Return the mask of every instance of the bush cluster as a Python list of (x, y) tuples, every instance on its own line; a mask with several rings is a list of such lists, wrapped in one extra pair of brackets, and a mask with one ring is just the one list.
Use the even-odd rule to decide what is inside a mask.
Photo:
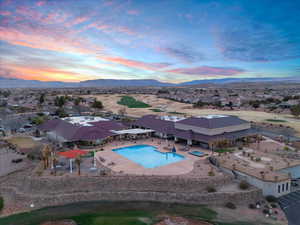
[(211, 186), (207, 186), (209, 187), (206, 187), (207, 192), (212, 193), (212, 192), (216, 192), (216, 191), (215, 187)]
[(250, 187), (249, 183), (245, 181), (241, 181), (239, 185), (239, 188), (242, 190), (246, 190)]
[(230, 209), (236, 209), (236, 205), (235, 204), (231, 202), (227, 202), (225, 205), (225, 207), (229, 208)]
[(277, 198), (275, 196), (269, 195), (267, 197), (266, 195), (266, 200), (269, 202), (277, 202)]
[(0, 212), (4, 207), (4, 200), (2, 196), (0, 196)]

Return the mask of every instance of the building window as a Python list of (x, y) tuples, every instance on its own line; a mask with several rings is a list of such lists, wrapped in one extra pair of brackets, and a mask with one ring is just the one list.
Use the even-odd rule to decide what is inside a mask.
[(280, 185), (278, 185), (278, 193), (280, 193)]
[(284, 184), (282, 184), (282, 192), (284, 192)]
[(286, 191), (290, 190), (289, 189), (289, 183), (286, 183)]

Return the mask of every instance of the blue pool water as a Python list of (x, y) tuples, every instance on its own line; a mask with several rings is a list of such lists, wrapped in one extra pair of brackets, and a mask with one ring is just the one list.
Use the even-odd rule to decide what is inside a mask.
[(157, 150), (158, 149), (153, 146), (147, 145), (135, 145), (133, 146), (125, 147), (111, 150), (122, 156), (146, 168), (153, 168), (162, 166), (173, 163), (178, 162), (185, 159), (185, 157), (181, 155), (175, 153), (167, 152), (169, 153), (164, 153)]

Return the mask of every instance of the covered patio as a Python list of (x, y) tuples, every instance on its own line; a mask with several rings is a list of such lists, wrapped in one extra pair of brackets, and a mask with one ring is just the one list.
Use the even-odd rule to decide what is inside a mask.
[(142, 129), (136, 128), (134, 129), (130, 129), (115, 131), (110, 131), (112, 132), (118, 135), (119, 135), (119, 139), (129, 139), (127, 138), (135, 139), (146, 138), (152, 136), (150, 135), (156, 131), (149, 129)]

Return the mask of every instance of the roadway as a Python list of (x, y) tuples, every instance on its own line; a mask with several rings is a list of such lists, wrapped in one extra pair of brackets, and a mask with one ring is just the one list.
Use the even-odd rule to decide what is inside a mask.
[(300, 190), (296, 191), (295, 191), (283, 196), (278, 199), (279, 204), (286, 215), (289, 222), (289, 225), (300, 225)]

